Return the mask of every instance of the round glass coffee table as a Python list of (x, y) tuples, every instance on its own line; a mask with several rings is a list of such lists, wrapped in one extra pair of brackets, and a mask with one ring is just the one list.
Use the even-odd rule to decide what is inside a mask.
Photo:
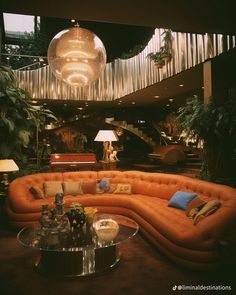
[(116, 237), (113, 238), (107, 230), (102, 231), (104, 222), (101, 223), (102, 227), (95, 226), (93, 225), (90, 236), (89, 238), (82, 238), (81, 234), (74, 235), (72, 232), (62, 233), (51, 233), (45, 236), (40, 227), (36, 228), (31, 228), (25, 227), (18, 233), (17, 238), (22, 245), (39, 250), (39, 254), (36, 260), (35, 265), (36, 269), (42, 273), (47, 275), (58, 276), (86, 276), (95, 274), (112, 268), (117, 265), (120, 260), (121, 256), (119, 249), (119, 245), (135, 236), (139, 229), (138, 224), (133, 220), (122, 215), (108, 214), (109, 218), (116, 221), (115, 222), (118, 226), (118, 231), (116, 227)]

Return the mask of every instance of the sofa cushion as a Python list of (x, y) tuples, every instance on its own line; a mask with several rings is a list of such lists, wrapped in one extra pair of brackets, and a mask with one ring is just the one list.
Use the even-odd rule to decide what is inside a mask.
[(180, 191), (176, 191), (168, 203), (168, 206), (171, 207), (177, 208), (181, 209), (186, 210), (189, 203), (192, 200), (198, 196), (196, 193), (192, 193)]
[(116, 188), (114, 192), (114, 194), (131, 194), (131, 184), (129, 183), (118, 183)]
[(81, 184), (82, 190), (84, 194), (96, 194), (96, 186), (97, 182), (95, 181), (83, 181)]
[(55, 196), (58, 193), (64, 193), (63, 190), (62, 183), (59, 181), (45, 181), (43, 185), (44, 187), (45, 197)]
[(117, 184), (113, 183), (111, 183), (109, 189), (108, 193), (114, 193), (117, 187)]
[(194, 218), (194, 225), (198, 224), (198, 223), (206, 217), (214, 213), (219, 208), (221, 204), (219, 200), (218, 199), (214, 199), (207, 202), (205, 204), (201, 209), (196, 215)]
[(193, 218), (194, 218), (194, 217), (201, 209), (206, 203), (206, 201), (199, 197), (197, 197), (195, 198), (189, 202), (186, 210), (185, 211), (186, 216)]
[(35, 185), (35, 186), (30, 187), (29, 191), (32, 193), (35, 199), (43, 199), (45, 198), (44, 193), (44, 192), (40, 187)]
[(109, 178), (103, 178), (100, 180), (98, 180), (97, 185), (99, 189), (105, 191), (103, 192), (108, 192), (110, 187), (111, 179)]
[(65, 195), (78, 195), (83, 194), (83, 191), (81, 186), (81, 182), (73, 181), (65, 181), (67, 182), (63, 182), (63, 190)]

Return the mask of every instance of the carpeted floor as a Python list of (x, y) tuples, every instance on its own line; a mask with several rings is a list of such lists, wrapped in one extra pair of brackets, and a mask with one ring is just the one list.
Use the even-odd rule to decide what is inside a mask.
[[(57, 294), (74, 295), (83, 294), (88, 295), (92, 294), (113, 295), (142, 295), (169, 294), (173, 293), (172, 288), (176, 285), (230, 285), (234, 290), (230, 292), (224, 291), (224, 294), (235, 292), (235, 287), (233, 288), (233, 283), (235, 279), (235, 274), (232, 270), (225, 268), (220, 271), (210, 272), (195, 272), (179, 268), (171, 262), (165, 257), (139, 234), (131, 240), (121, 245), (122, 259), (119, 265), (111, 271), (89, 278), (58, 279), (46, 277), (39, 274), (33, 270), (33, 266), (36, 253), (33, 249), (25, 248), (16, 240), (16, 234), (13, 230), (1, 228), (0, 231), (0, 295), (7, 295), (15, 294), (20, 295), (53, 295)], [(195, 294), (195, 291), (185, 291), (184, 294)], [(202, 294), (210, 294), (209, 291), (202, 291)], [(213, 294), (219, 294), (218, 291)]]

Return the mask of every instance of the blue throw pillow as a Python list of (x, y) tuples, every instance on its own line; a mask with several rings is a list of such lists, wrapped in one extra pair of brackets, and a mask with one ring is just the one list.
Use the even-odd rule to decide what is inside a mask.
[(168, 205), (170, 207), (178, 208), (181, 209), (186, 210), (189, 202), (198, 196), (196, 193), (192, 193), (180, 191), (177, 191), (172, 197), (169, 202)]
[(105, 192), (109, 191), (110, 187), (111, 179), (107, 178), (104, 178), (100, 180), (99, 179), (97, 185), (99, 189), (103, 191), (104, 192)]

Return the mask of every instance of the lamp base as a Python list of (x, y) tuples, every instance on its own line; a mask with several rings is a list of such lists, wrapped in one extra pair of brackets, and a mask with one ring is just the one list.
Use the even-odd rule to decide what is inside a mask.
[(5, 193), (7, 191), (9, 184), (8, 175), (7, 173), (3, 173), (2, 175), (2, 179), (0, 183), (0, 187), (1, 191)]
[(118, 161), (111, 162), (105, 161), (100, 161), (102, 168), (102, 170), (116, 170), (117, 168), (117, 163)]
[(101, 159), (105, 162), (115, 162), (120, 160), (117, 157), (117, 152), (113, 147), (111, 142), (107, 141), (106, 140), (103, 144), (103, 159)]
[(3, 173), (1, 183), (2, 184), (0, 185), (9, 186), (8, 174), (7, 173)]

